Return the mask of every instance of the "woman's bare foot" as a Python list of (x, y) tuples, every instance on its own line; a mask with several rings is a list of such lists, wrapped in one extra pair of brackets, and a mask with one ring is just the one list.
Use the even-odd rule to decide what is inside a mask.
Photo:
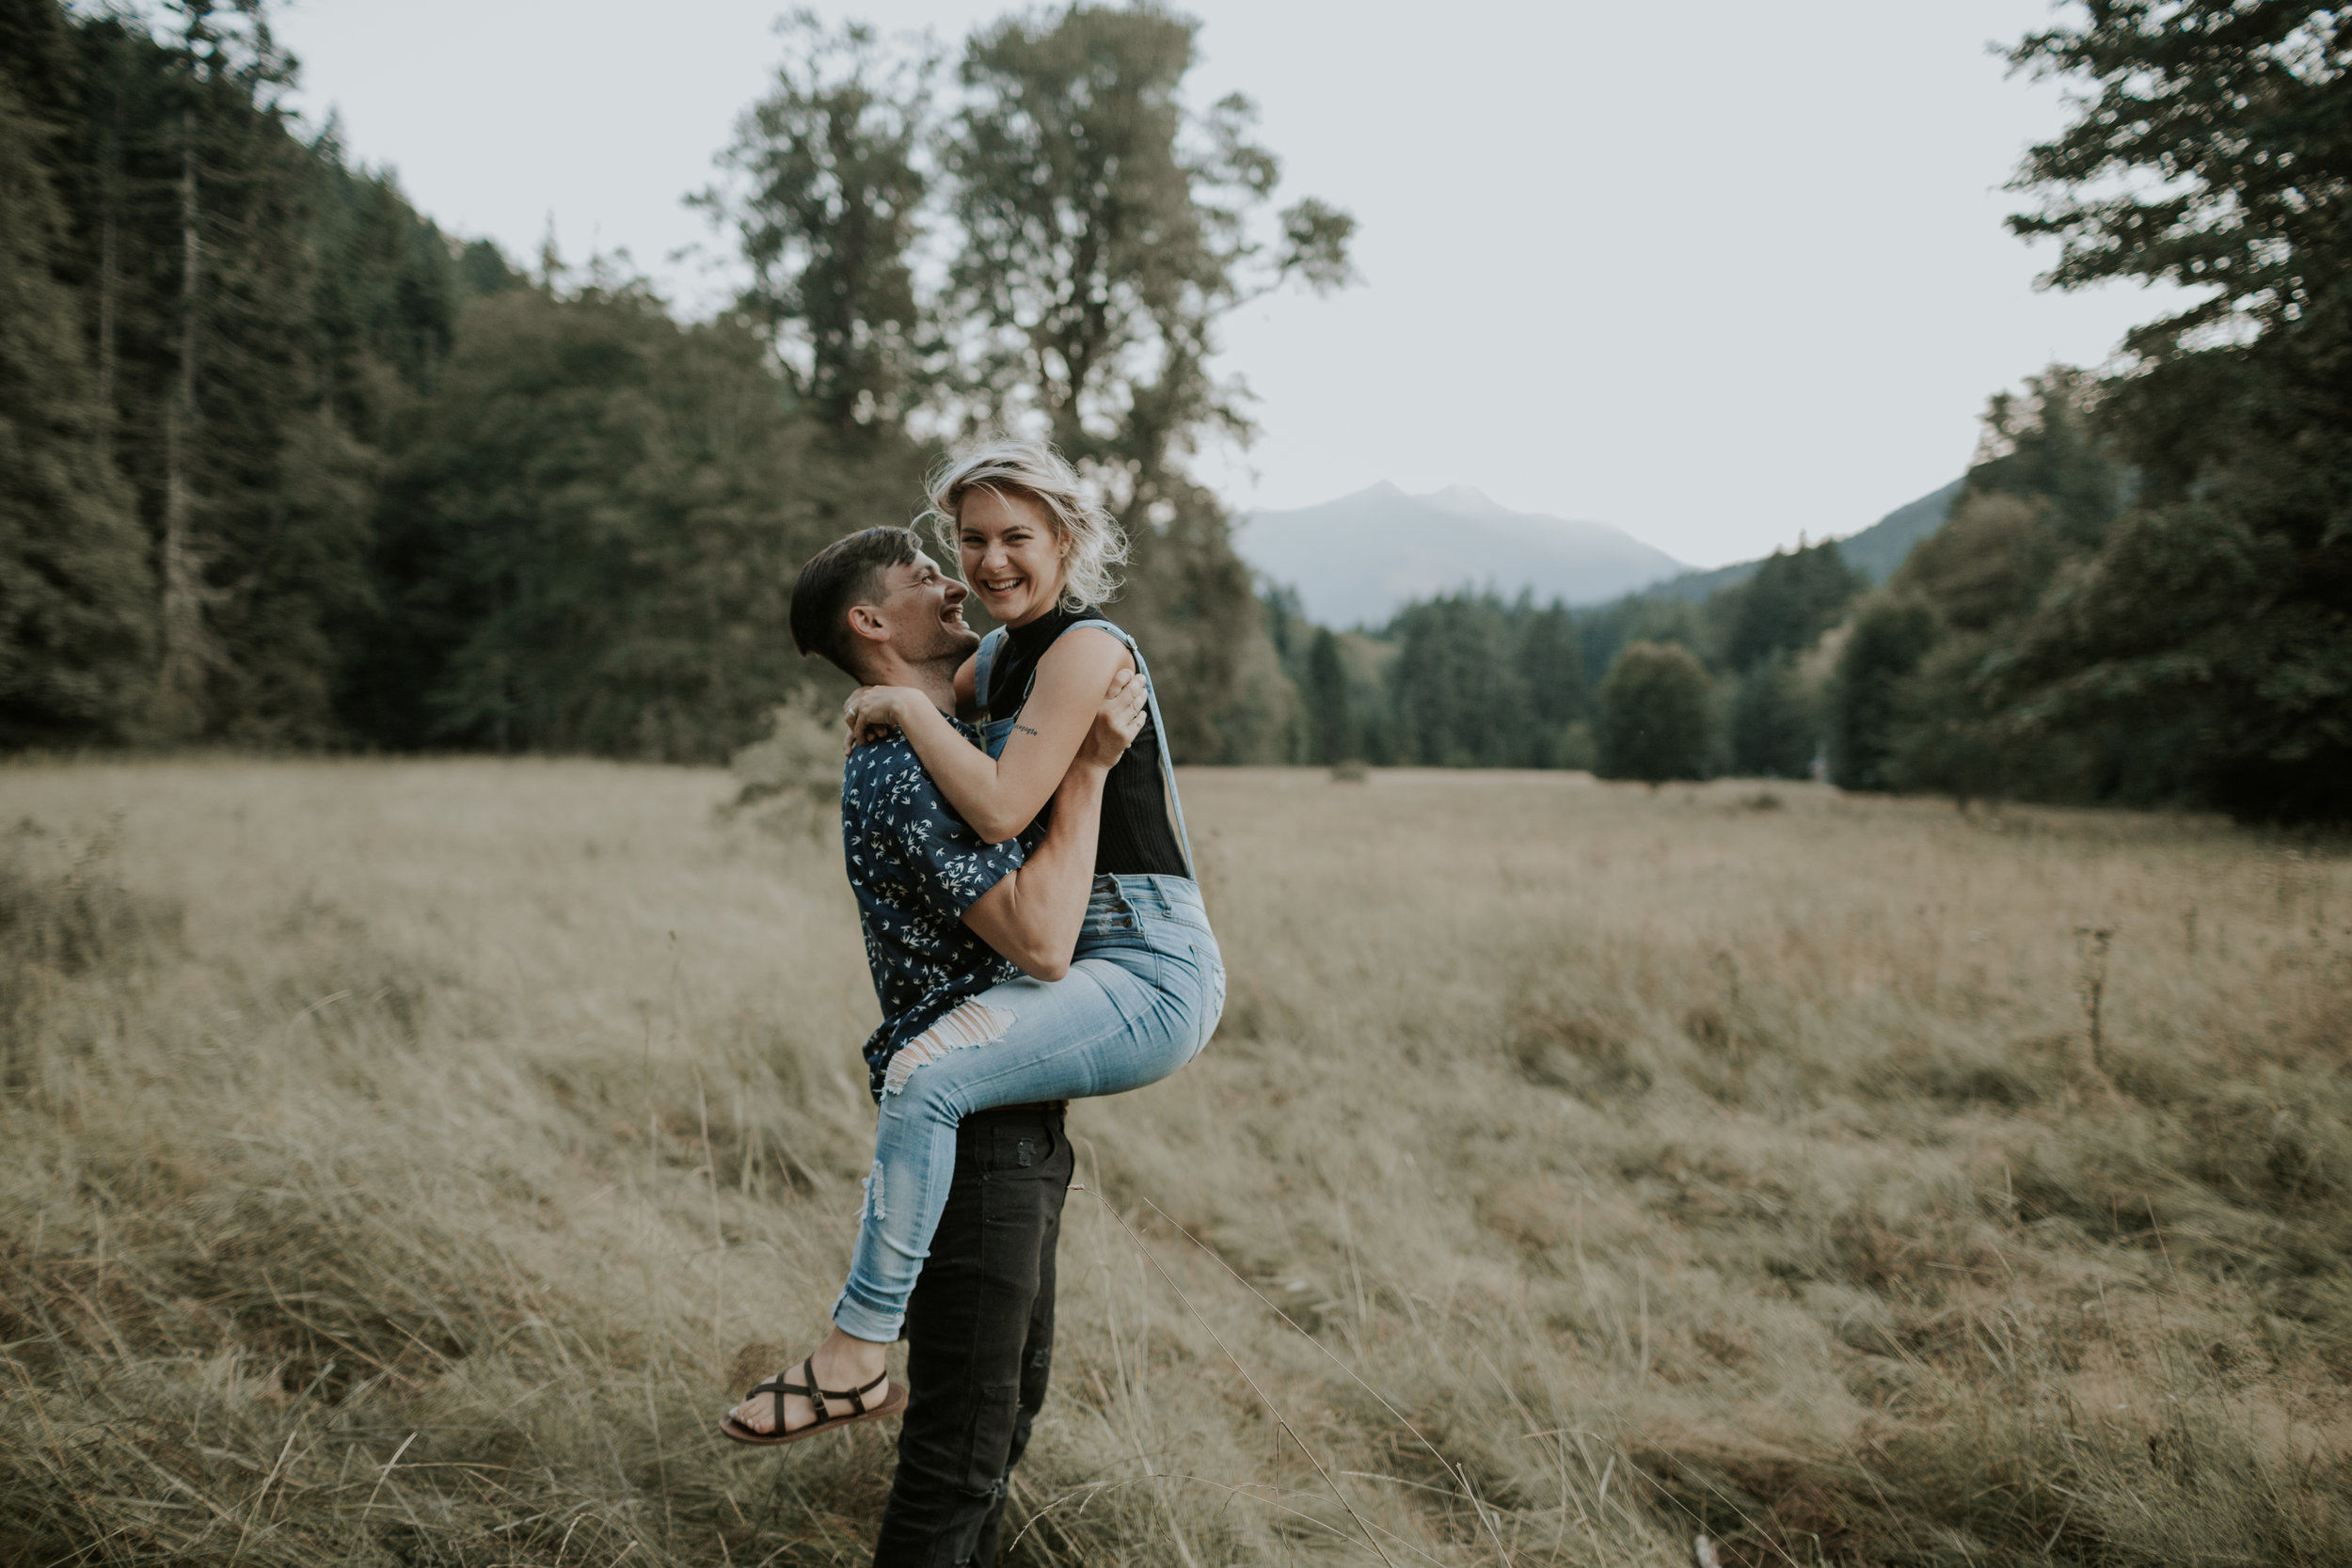
[[(813, 1362), (818, 1387), (829, 1391), (863, 1390), (885, 1370), (886, 1344), (859, 1339), (835, 1327), (808, 1359)], [(742, 1402), (731, 1412), (737, 1421), (757, 1433), (790, 1432), (811, 1425), (818, 1418), (814, 1407), (805, 1396), (763, 1393)], [(892, 1391), (886, 1381), (861, 1396), (865, 1409), (873, 1410)], [(845, 1402), (828, 1399), (827, 1414), (837, 1417), (852, 1408)], [(787, 1382), (802, 1383), (801, 1364), (795, 1363), (781, 1374)], [(783, 1404), (781, 1426), (774, 1407), (780, 1398)]]

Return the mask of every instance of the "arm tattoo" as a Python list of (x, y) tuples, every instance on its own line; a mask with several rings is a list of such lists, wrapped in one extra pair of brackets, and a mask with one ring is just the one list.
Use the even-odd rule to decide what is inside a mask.
[(1034, 736), (1038, 736), (1039, 732), (1016, 721), (1012, 727), (1021, 732)]

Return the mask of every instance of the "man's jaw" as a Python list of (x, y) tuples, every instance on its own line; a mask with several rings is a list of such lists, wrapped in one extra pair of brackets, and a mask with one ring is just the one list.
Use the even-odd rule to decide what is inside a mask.
[(944, 712), (955, 712), (954, 677), (957, 671), (977, 647), (980, 639), (960, 617), (941, 616), (933, 637), (919, 639), (902, 632), (870, 673), (868, 684), (905, 685), (925, 690)]
[(982, 638), (962, 619), (961, 609), (960, 604), (955, 610), (942, 616), (940, 623), (940, 657), (951, 657), (958, 664), (976, 650)]

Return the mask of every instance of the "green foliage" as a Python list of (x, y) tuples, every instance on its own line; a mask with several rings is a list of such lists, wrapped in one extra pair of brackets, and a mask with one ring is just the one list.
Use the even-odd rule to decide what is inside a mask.
[(738, 177), (737, 188), (708, 192), (696, 199), (732, 221), (755, 278), (740, 304), (774, 339), (800, 392), (835, 431), (899, 418), (916, 386), (922, 321), (910, 260), (930, 182), (917, 166), (928, 129), (932, 56), (892, 57), (868, 25), (852, 23), (831, 34), (805, 9), (783, 23), (789, 51), (768, 93), (743, 113), (723, 162)]
[(1866, 578), (1847, 566), (1836, 543), (1827, 541), (1788, 552), (1774, 550), (1747, 583), (1713, 596), (1707, 606), (1708, 616), (1722, 626), (1723, 657), (1730, 669), (1743, 673), (1774, 657), (1801, 653), (1841, 618), (1850, 601), (1867, 586)]
[(1708, 769), (1714, 734), (1710, 680), (1703, 665), (1686, 647), (1637, 641), (1624, 648), (1598, 687), (1597, 772), (1606, 778), (1637, 779), (1655, 784), (1667, 780), (1705, 778)]
[(2051, 281), (2067, 288), (2127, 277), (2192, 286), (2196, 302), (2126, 338), (2137, 363), (2103, 382), (2059, 366), (1994, 402), (1966, 494), (1944, 531), (1917, 546), (1885, 600), (1856, 621), (1836, 681), (1836, 775), (1854, 788), (1931, 788), (2091, 801), (2212, 803), (2244, 816), (2310, 820), (2352, 817), (2352, 233), (2344, 200), (2352, 164), (2344, 110), (2352, 82), (2352, 25), (2340, 11), (2271, 0), (2116, 0), (2017, 46), (2016, 64), (2092, 84), (2076, 121), (2029, 155), (2017, 183), (2044, 199), (2012, 228), (2062, 242)]
[(1575, 618), (1583, 669), (1608, 671), (1625, 647), (1638, 641), (1684, 646), (1705, 661), (1718, 643), (1717, 633), (1701, 605), (1676, 598), (1632, 595), (1577, 614)]
[(311, 146), (295, 139), (278, 103), (292, 74), (257, 7), (181, 6), (157, 28), (125, 12), (70, 13), (45, 0), (11, 0), (0, 14), (10, 67), (30, 62), (49, 130), (32, 148), (60, 211), (10, 231), (45, 249), (62, 294), (25, 312), (73, 343), (87, 404), (61, 392), (46, 405), (85, 431), (76, 482), (130, 520), (128, 533), (40, 485), (17, 486), (12, 499), (87, 559), (108, 558), (114, 607), (40, 651), (41, 680), (103, 685), (105, 700), (55, 715), (51, 739), (120, 737), (135, 714), (159, 737), (316, 743), (342, 737), (333, 693), (371, 600), (367, 525), (385, 441), (448, 347), (454, 302), (448, 245), (384, 178), (346, 168), (331, 131)]
[(1587, 717), (1588, 687), (1581, 645), (1572, 613), (1557, 600), (1540, 610), (1518, 610), (1521, 620), (1518, 640), (1517, 660), (1532, 722), (1543, 731), (1556, 732)]
[(1281, 213), (1279, 244), (1259, 239), (1253, 219), (1279, 183), (1279, 159), (1248, 137), (1255, 108), (1234, 94), (1190, 121), (1180, 90), (1196, 59), (1197, 23), (1157, 9), (1075, 6), (1062, 12), (1012, 16), (973, 35), (958, 70), (965, 99), (941, 147), (960, 243), (941, 319), (959, 365), (953, 392), (975, 421), (1041, 428), (1102, 489), (1134, 541), (1124, 616), (1152, 654), (1174, 753), (1187, 761), (1239, 760), (1286, 750), (1296, 702), (1268, 644), (1248, 571), (1232, 551), (1223, 507), (1183, 471), (1179, 460), (1208, 435), (1248, 436), (1239, 386), (1212, 376), (1216, 325), (1230, 311), (1294, 276), (1321, 290), (1345, 282), (1351, 220), (1315, 201)]
[(1903, 784), (1896, 763), (1903, 725), (1913, 713), (1908, 684), (1934, 645), (1941, 626), (1933, 605), (1915, 595), (1888, 592), (1873, 595), (1859, 608), (1839, 656), (1829, 695), (1828, 753), (1831, 779), (1844, 789), (1892, 789)]
[(2109, 524), (2129, 501), (2137, 485), (2137, 476), (2118, 460), (2112, 442), (2097, 433), (2094, 424), (2099, 389), (2079, 369), (2053, 364), (2041, 374), (2026, 378), (2026, 394), (1997, 393), (1990, 400), (1977, 458), (1966, 477), (1962, 504), (1976, 497), (2007, 496), (2027, 499), (2064, 546), (2095, 547)]
[(1198, 23), (1156, 8), (1075, 5), (1062, 12), (1009, 17), (973, 35), (959, 71), (968, 96), (943, 151), (957, 182), (952, 206), (964, 242), (951, 273), (971, 396), (999, 421), (1034, 413), (1073, 460), (1128, 467), (1144, 507), (1168, 458), (1204, 428), (1247, 432), (1234, 388), (1210, 375), (1215, 325), (1228, 310), (1295, 274), (1321, 290), (1345, 282), (1351, 219), (1313, 201), (1282, 213), (1283, 240), (1268, 256), (1250, 221), (1279, 182), (1279, 160), (1248, 138), (1255, 105), (1238, 94), (1220, 99), (1196, 125), (1187, 125), (1180, 87), (1195, 62)]
[(1820, 726), (1815, 706), (1802, 684), (1790, 658), (1784, 655), (1760, 662), (1735, 678), (1728, 721), (1730, 762), (1734, 773), (1792, 779), (1808, 777), (1819, 747)]
[[(410, 207), (389, 177), (351, 166), (333, 128), (305, 142), (280, 104), (294, 78), (259, 0), (189, 0), (164, 15), (0, 0), (0, 451), (9, 473), (0, 516), (0, 745), (154, 737), (271, 744), (538, 748), (715, 761), (745, 739), (763, 710), (819, 674), (789, 655), (780, 602), (799, 561), (841, 531), (914, 514), (935, 446), (909, 433), (969, 421), (1044, 428), (1077, 457), (1136, 537), (1133, 591), (1120, 611), (1152, 650), (1174, 752), (1189, 761), (1289, 756), (1303, 721), (1216, 502), (1181, 466), (1202, 436), (1245, 430), (1234, 388), (1207, 373), (1222, 314), (1291, 277), (1323, 289), (1345, 281), (1348, 219), (1312, 200), (1263, 214), (1279, 172), (1237, 97), (1192, 118), (1181, 107), (1195, 24), (1146, 8), (1013, 18), (974, 36), (954, 101), (940, 99), (933, 54), (793, 16), (783, 67), (739, 123), (721, 187), (699, 198), (734, 230), (754, 281), (723, 321), (688, 325), (605, 262), (570, 280), (551, 252), (527, 280), (488, 243), (455, 244)], [(928, 294), (913, 257), (938, 217), (957, 219)]]
[(1308, 760), (1326, 766), (1358, 756), (1357, 728), (1351, 709), (1346, 671), (1337, 634), (1317, 626), (1308, 652), (1302, 692), (1310, 725)]
[(1443, 596), (1406, 609), (1390, 627), (1400, 652), (1391, 672), (1402, 752), (1415, 761), (1448, 766), (1523, 766), (1528, 736), (1528, 702), (1501, 606), (1492, 598)]
[(776, 699), (805, 679), (786, 628), (787, 594), (796, 562), (904, 495), (922, 454), (909, 444), (851, 459), (820, 448), (817, 431), (787, 411), (759, 338), (739, 321), (682, 328), (640, 287), (558, 292), (542, 287), (513, 290), (469, 305), (459, 341), (387, 485), (380, 575), (399, 591), (379, 628), (379, 660), (352, 694), (354, 711), (394, 743), (587, 752), (670, 760), (723, 758)]
[(2033, 497), (2013, 492), (1982, 492), (1970, 495), (1941, 531), (1921, 542), (1892, 583), (1897, 590), (1919, 593), (1936, 602), (1947, 625), (1967, 631), (1984, 631), (2030, 610), (2062, 558), (2063, 539), (2047, 522), (2045, 508)]
[[(0, 74), (0, 746), (122, 737), (142, 711), (152, 626), (150, 573), (128, 489), (107, 461), (108, 416), (95, 395), (73, 294), (53, 271), (64, 219), (41, 159), (52, 130), (34, 119), (7, 76)], [(30, 55), (29, 39), (9, 40)]]
[(1588, 702), (1575, 621), (1562, 605), (1536, 608), (1528, 596), (1507, 602), (1491, 595), (1447, 595), (1406, 608), (1384, 634), (1395, 651), (1387, 672), (1388, 712), (1383, 745), (1394, 761), (1443, 766), (1563, 767), (1569, 730), (1585, 716)]
[(2049, 281), (2066, 289), (2123, 277), (2189, 286), (2203, 296), (2182, 311), (2135, 330), (2127, 346), (2161, 357), (2196, 354), (2201, 331), (2241, 322), (2262, 336), (2296, 327), (2316, 305), (2336, 295), (2346, 279), (2345, 181), (2352, 173), (2352, 145), (2344, 117), (2347, 64), (2352, 64), (2352, 20), (2340, 8), (2303, 0), (2098, 0), (2082, 24), (2029, 35), (2010, 55), (2014, 66), (2094, 86), (2073, 124), (2028, 154), (2017, 185), (2044, 195), (2042, 209), (2010, 220), (2019, 235), (2058, 237), (2062, 246)]

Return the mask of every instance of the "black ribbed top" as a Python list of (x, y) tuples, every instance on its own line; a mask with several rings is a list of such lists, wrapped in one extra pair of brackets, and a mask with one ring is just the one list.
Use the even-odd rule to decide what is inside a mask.
[[(1147, 713), (1143, 729), (1106, 777), (1095, 867), (1096, 873), (1188, 875), (1169, 814), (1160, 772), (1160, 738)], [(1025, 703), (1039, 659), (1060, 635), (1077, 622), (1107, 619), (1090, 606), (1074, 611), (1057, 608), (1022, 626), (1009, 629), (993, 665), (986, 705), (993, 719), (1006, 718)]]

